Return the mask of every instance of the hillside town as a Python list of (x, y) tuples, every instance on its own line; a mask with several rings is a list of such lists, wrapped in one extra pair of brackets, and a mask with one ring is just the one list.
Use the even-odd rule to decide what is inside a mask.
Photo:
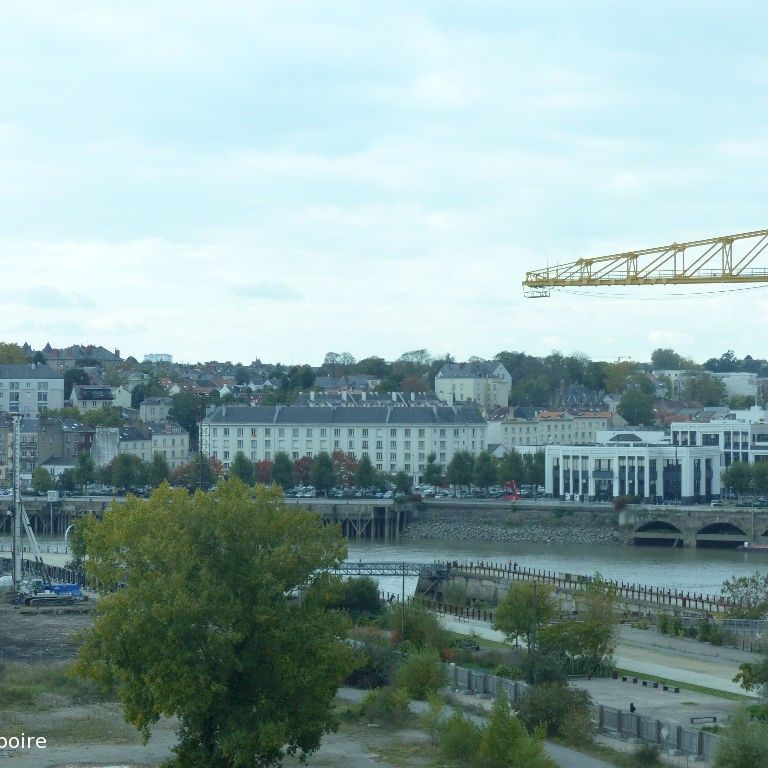
[(726, 353), (699, 364), (668, 349), (655, 349), (648, 363), (592, 361), (582, 355), (533, 357), (521, 352), (500, 352), (493, 360), (434, 358), (425, 350), (412, 350), (391, 363), (375, 356), (358, 361), (348, 353), (327, 353), (321, 365), (210, 362), (192, 365), (173, 362), (172, 354), (146, 354), (142, 360), (94, 345), (34, 348), (8, 342), (0, 344), (0, 490), (12, 484), (14, 414), (20, 418), (20, 483), (40, 492), (98, 483), (124, 489), (152, 486), (165, 479), (191, 487), (203, 480), (201, 454), (212, 477), (241, 472), (265, 482), (275, 481), (275, 467), (291, 465), (291, 481), (309, 485), (310, 467), (325, 454), (351, 478), (361, 461), (378, 480), (399, 478), (401, 487), (475, 486), (474, 493), (513, 481), (553, 498), (588, 501), (633, 497), (648, 503), (711, 504), (752, 487), (758, 494), (768, 493), (768, 428), (765, 405), (768, 388), (768, 362)]

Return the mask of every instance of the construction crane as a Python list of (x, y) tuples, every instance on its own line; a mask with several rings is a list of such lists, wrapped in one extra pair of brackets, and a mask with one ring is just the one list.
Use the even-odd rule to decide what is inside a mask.
[(585, 286), (628, 286), (717, 283), (721, 284), (768, 283), (768, 269), (752, 267), (753, 262), (768, 246), (768, 229), (632, 251), (593, 258), (584, 258), (568, 263), (527, 272), (523, 285), (526, 297), (533, 298), (548, 297), (552, 288), (567, 288)]

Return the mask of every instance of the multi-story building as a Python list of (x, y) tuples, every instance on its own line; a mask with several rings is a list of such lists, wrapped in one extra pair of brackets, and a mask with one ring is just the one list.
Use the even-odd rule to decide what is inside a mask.
[(159, 453), (165, 458), (171, 470), (186, 463), (190, 460), (189, 446), (189, 434), (178, 424), (163, 422), (144, 425), (133, 425), (121, 428), (119, 434), (118, 453), (136, 456), (143, 461), (150, 462), (153, 458), (154, 454)]
[(477, 407), (335, 407), (279, 406), (270, 407), (220, 406), (203, 418), (202, 449), (207, 456), (219, 459), (227, 469), (239, 451), (252, 460), (272, 460), (278, 452), (284, 452), (293, 460), (306, 456), (311, 458), (322, 452), (333, 453), (339, 450), (358, 460), (366, 454), (376, 469), (388, 472), (405, 472), (419, 482), (430, 453), (435, 453), (437, 462), (445, 467), (459, 450), (477, 454), (487, 447), (485, 422)]
[(37, 457), (38, 463), (42, 464), (51, 458), (75, 458), (81, 453), (90, 453), (95, 434), (95, 428), (83, 422), (55, 417), (41, 416), (38, 421)]
[(595, 443), (598, 430), (605, 430), (615, 426), (625, 426), (626, 422), (619, 414), (606, 411), (585, 412), (576, 414), (557, 411), (542, 411), (532, 418), (519, 418), (507, 415), (499, 419), (491, 417), (488, 423), (488, 443), (498, 444), (508, 451), (532, 447), (541, 447), (552, 444), (566, 445)]
[(159, 364), (157, 363), (168, 364), (172, 364), (172, 355), (164, 353), (151, 353), (149, 354), (145, 354), (143, 361), (145, 363)]
[(341, 407), (357, 406), (362, 407), (394, 407), (441, 406), (445, 404), (432, 392), (390, 392), (382, 393), (362, 391), (362, 392), (345, 391), (338, 392), (319, 392), (313, 391), (299, 393), (293, 405), (320, 407), (336, 406)]
[(580, 498), (585, 500), (608, 501), (623, 495), (642, 497), (646, 503), (679, 502), (684, 504), (707, 503), (721, 495), (720, 452), (718, 446), (708, 445), (687, 446), (645, 442), (640, 434), (629, 431), (613, 435), (608, 442), (586, 446), (551, 445), (545, 448), (545, 492), (557, 498)]
[(508, 406), (511, 389), (511, 376), (504, 366), (496, 361), (444, 364), (435, 377), (435, 391), (439, 399), (450, 405), (464, 403), (479, 405), (486, 413), (494, 408)]
[(1, 364), (0, 369), (0, 413), (18, 413), (25, 417), (36, 416), (46, 410), (61, 409), (64, 405), (64, 377), (46, 365), (34, 364)]
[(121, 386), (117, 387), (112, 387), (104, 385), (75, 385), (72, 390), (71, 398), (72, 406), (83, 412), (102, 408), (113, 407), (131, 408), (131, 395), (129, 391)]
[(139, 407), (140, 420), (145, 423), (150, 422), (158, 422), (166, 420), (173, 403), (172, 397), (150, 397), (143, 400)]
[(742, 372), (726, 372), (724, 373), (710, 373), (711, 376), (722, 381), (728, 397), (731, 398), (736, 396), (749, 397), (756, 397), (758, 392), (758, 377), (756, 373)]

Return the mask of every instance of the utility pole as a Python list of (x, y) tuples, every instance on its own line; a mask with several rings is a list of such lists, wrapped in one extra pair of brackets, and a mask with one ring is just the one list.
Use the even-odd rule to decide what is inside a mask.
[(537, 682), (537, 660), (536, 656), (537, 632), (537, 622), (536, 618), (537, 600), (537, 583), (534, 579), (532, 583), (533, 588), (532, 593), (532, 622), (530, 640), (528, 651), (531, 658), (532, 668), (532, 678), (534, 687)]
[(12, 535), (12, 573), (14, 593), (18, 594), (21, 588), (23, 551), (21, 535), (22, 527), (22, 508), (20, 478), (20, 445), (21, 417), (18, 413), (12, 416), (13, 424), (13, 436), (12, 440), (13, 454), (13, 510), (14, 508)]

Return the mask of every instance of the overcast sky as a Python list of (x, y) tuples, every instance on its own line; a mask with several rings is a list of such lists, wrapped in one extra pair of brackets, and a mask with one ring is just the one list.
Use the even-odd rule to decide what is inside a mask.
[(491, 356), (501, 350), (583, 352), (598, 360), (629, 356), (646, 361), (655, 346), (670, 346), (701, 361), (731, 348), (739, 355), (767, 356), (768, 290), (680, 297), (681, 288), (603, 289), (524, 300), (521, 284), (525, 271), (576, 258), (768, 227), (768, 58), (765, 40), (766, 5), (760, 2), (544, 0), (265, 2), (45, 2), (0, 5), (0, 340), (43, 344), (95, 343), (135, 356), (166, 351), (179, 360), (321, 362), (326, 351), (393, 357), (423, 346), (436, 355)]

